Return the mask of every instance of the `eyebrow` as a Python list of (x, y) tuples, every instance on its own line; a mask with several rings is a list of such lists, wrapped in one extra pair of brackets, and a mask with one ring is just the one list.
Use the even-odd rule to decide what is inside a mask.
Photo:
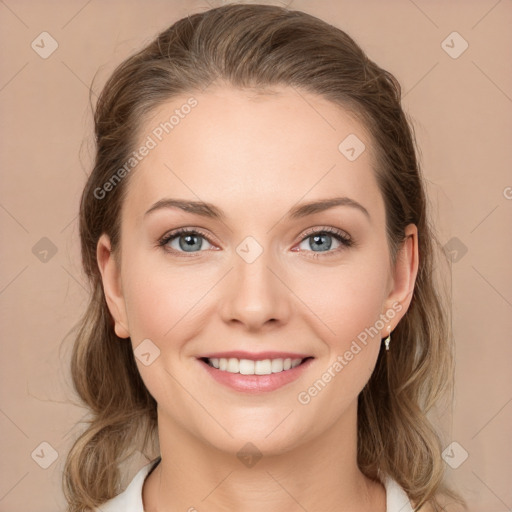
[[(360, 211), (371, 221), (370, 214), (366, 208), (358, 202), (348, 197), (337, 197), (326, 199), (304, 203), (294, 207), (285, 216), (291, 220), (295, 220), (339, 206), (346, 206), (354, 208)], [(189, 213), (220, 220), (224, 220), (226, 217), (223, 211), (210, 203), (199, 201), (195, 201), (167, 198), (159, 200), (155, 203), (146, 211), (145, 216), (157, 210), (177, 208)]]

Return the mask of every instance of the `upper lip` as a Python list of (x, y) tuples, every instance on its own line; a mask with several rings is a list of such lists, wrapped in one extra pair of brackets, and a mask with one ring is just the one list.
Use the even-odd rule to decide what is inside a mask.
[(225, 358), (227, 359), (232, 358), (254, 360), (277, 359), (288, 359), (286, 358), (295, 359), (304, 359), (310, 357), (314, 357), (309, 354), (285, 352), (268, 351), (255, 353), (244, 351), (228, 351), (224, 352), (220, 352), (205, 354), (198, 357), (200, 359), (206, 358), (210, 359), (215, 358)]

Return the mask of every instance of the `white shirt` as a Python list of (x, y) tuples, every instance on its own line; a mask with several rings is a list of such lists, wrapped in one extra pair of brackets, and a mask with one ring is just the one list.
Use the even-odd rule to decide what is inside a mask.
[[(95, 509), (95, 512), (144, 512), (142, 497), (142, 490), (145, 479), (149, 473), (160, 461), (160, 457), (157, 458), (141, 468), (124, 491)], [(386, 512), (414, 512), (411, 504), (405, 492), (394, 479), (386, 475), (383, 479), (383, 483), (386, 490)]]

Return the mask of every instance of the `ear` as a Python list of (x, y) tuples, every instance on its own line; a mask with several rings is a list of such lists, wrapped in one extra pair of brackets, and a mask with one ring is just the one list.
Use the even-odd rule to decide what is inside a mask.
[(385, 302), (385, 309), (382, 314), (392, 309), (397, 312), (393, 318), (384, 328), (381, 332), (382, 339), (387, 337), (390, 332), (394, 330), (396, 326), (407, 311), (411, 302), (417, 275), (419, 262), (418, 241), (418, 235), (417, 226), (413, 224), (409, 224), (405, 229), (405, 233), (406, 237), (397, 254), (396, 261), (393, 271), (392, 282), (392, 286), (388, 296)]
[(98, 240), (97, 249), (97, 261), (102, 278), (104, 293), (109, 310), (115, 321), (115, 332), (118, 337), (123, 338), (128, 338), (129, 334), (126, 311), (125, 302), (122, 292), (120, 269), (115, 257), (111, 249), (110, 239), (106, 234), (102, 234)]

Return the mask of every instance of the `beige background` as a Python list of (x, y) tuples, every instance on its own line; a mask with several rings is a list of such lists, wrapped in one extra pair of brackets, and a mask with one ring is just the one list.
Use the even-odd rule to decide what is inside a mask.
[[(65, 509), (60, 482), (66, 452), (83, 426), (77, 422), (87, 413), (74, 403), (67, 366), (72, 339), (68, 334), (86, 306), (87, 295), (79, 261), (77, 226), (78, 200), (90, 166), (93, 144), (88, 89), (96, 73), (93, 100), (115, 65), (177, 19), (223, 1), (40, 1), (0, 0), (0, 43), (1, 173), (0, 204), (1, 253), (0, 272), (1, 355), (0, 428), (0, 512), (51, 512)], [(457, 343), (457, 384), (453, 417), (448, 419), (447, 443), (458, 442), (451, 456), (447, 474), (469, 501), (471, 512), (503, 512), (512, 508), (512, 373), (509, 368), (512, 354), (512, 170), (512, 71), (510, 67), (512, 43), (512, 5), (508, 0), (453, 1), (413, 0), (378, 1), (332, 0), (316, 1), (294, 0), (290, 6), (312, 13), (349, 32), (378, 64), (394, 73), (403, 86), (404, 107), (414, 120), (430, 197), (441, 240), (454, 255), (452, 264), (453, 322)], [(30, 45), (45, 30), (59, 43), (56, 51), (44, 60)], [(455, 30), (470, 46), (457, 58), (450, 57), (441, 44)], [(447, 39), (452, 53), (462, 50), (462, 39)], [(54, 449), (58, 457), (46, 470), (37, 463), (49, 462)], [(132, 474), (145, 462), (142, 458), (133, 462)]]

